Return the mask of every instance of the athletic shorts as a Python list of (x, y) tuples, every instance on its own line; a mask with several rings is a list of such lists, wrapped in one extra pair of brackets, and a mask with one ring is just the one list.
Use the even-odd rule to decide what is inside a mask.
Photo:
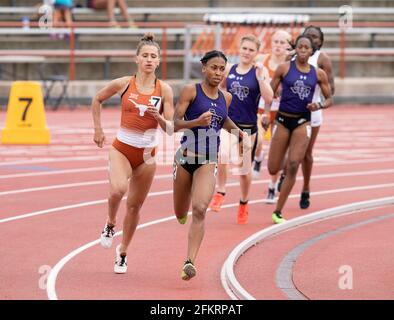
[(278, 112), (276, 118), (277, 122), (281, 124), (292, 133), (296, 128), (306, 123), (311, 121), (311, 113), (309, 112), (304, 113), (300, 114), (295, 117), (291, 117), (281, 114), (283, 113)]
[(185, 151), (178, 149), (175, 155), (175, 159), (173, 167), (174, 167), (174, 181), (176, 177), (177, 164), (178, 165), (182, 166), (190, 175), (193, 175), (195, 171), (205, 164), (210, 164), (214, 163), (216, 165), (215, 170), (215, 177), (216, 175), (218, 158), (217, 154), (213, 155), (208, 155), (204, 156), (198, 155), (191, 156), (187, 156)]
[(323, 121), (323, 111), (321, 110), (318, 110), (311, 112), (311, 127), (318, 127), (322, 125)]
[(156, 148), (138, 148), (124, 143), (115, 138), (115, 139), (112, 144), (112, 145), (116, 150), (120, 152), (128, 159), (130, 164), (133, 170), (134, 169), (138, 167), (138, 166), (151, 159), (155, 156), (156, 152)]

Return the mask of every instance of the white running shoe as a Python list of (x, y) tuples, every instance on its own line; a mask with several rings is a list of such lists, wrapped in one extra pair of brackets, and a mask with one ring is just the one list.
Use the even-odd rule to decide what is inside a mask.
[(273, 188), (269, 188), (268, 190), (267, 197), (265, 201), (266, 203), (271, 204), (272, 204), (276, 203), (275, 194), (275, 189)]
[(113, 241), (114, 233), (115, 235), (114, 226), (110, 227), (106, 224), (101, 234), (100, 238), (100, 242), (103, 247), (108, 249), (109, 248), (111, 247)]
[(123, 274), (127, 272), (127, 256), (125, 255), (121, 255), (120, 252), (120, 246), (119, 244), (116, 248), (116, 256), (114, 268), (114, 272), (118, 274)]
[(260, 161), (258, 161), (254, 160), (253, 162), (252, 175), (252, 179), (255, 180), (259, 179), (261, 166), (262, 162)]

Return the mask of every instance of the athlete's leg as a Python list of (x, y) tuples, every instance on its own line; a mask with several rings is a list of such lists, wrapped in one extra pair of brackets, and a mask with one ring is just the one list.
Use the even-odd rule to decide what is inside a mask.
[(123, 224), (123, 235), (122, 242), (120, 248), (120, 253), (125, 253), (131, 241), (139, 221), (140, 215), (140, 210), (146, 198), (152, 183), (154, 176), (156, 168), (156, 163), (143, 163), (133, 170), (129, 185), (129, 191), (127, 199), (127, 209)]
[(292, 133), (290, 139), (287, 164), (286, 167), (286, 175), (282, 185), (280, 194), (275, 211), (281, 212), (295, 183), (297, 171), (300, 164), (303, 159), (310, 140), (310, 124), (308, 123), (300, 126), (295, 129)]
[(215, 189), (215, 179), (214, 172), (216, 164), (205, 164), (195, 171), (193, 176), (192, 191), (192, 217), (193, 217), (188, 236), (188, 242), (187, 259), (194, 263), (204, 235), (205, 229), (204, 223), (205, 221), (205, 215)]
[[(184, 218), (189, 210), (191, 199), (192, 175), (188, 172), (178, 163), (174, 163), (174, 170), (173, 175), (174, 173), (173, 188), (173, 196), (174, 212), (178, 219), (178, 220)], [(184, 222), (186, 222), (185, 218)]]
[(312, 172), (313, 162), (313, 150), (320, 128), (320, 126), (316, 127), (312, 127), (312, 130), (310, 142), (307, 149), (305, 156), (302, 162), (302, 169), (304, 181), (303, 183), (303, 187), (302, 191), (305, 192), (309, 192), (310, 188), (310, 180)]
[(258, 126), (258, 130), (257, 134), (258, 134), (257, 144), (253, 161), (253, 166), (252, 175), (255, 180), (259, 177), (261, 166), (262, 161), (263, 163), (264, 155), (264, 148), (263, 144), (264, 136), (264, 129), (260, 126)]
[(227, 180), (228, 171), (231, 160), (231, 145), (232, 145), (230, 132), (229, 134), (226, 130), (221, 130), (220, 139), (221, 139), (219, 155), (218, 169), (216, 181), (217, 185), (217, 191), (223, 193), (227, 192), (225, 187)]
[(109, 153), (109, 181), (110, 185), (108, 201), (108, 213), (107, 224), (114, 226), (116, 223), (116, 217), (117, 213), (120, 203), (128, 188), (128, 179), (130, 178), (132, 171), (130, 163), (128, 159), (120, 152), (111, 145)]
[[(250, 168), (252, 154), (252, 150), (250, 150), (246, 153), (242, 153), (241, 156), (243, 160), (242, 161), (242, 170), (239, 171), (242, 173), (240, 176), (241, 198), (241, 201), (247, 201), (249, 198), (249, 194), (252, 178), (252, 174)], [(250, 136), (251, 146), (253, 146), (254, 145), (257, 134), (254, 134)]]
[(289, 143), (290, 135), (289, 130), (285, 128), (282, 124), (276, 123), (273, 130), (270, 147), (267, 166), (269, 171), (270, 175), (276, 175), (279, 171), (281, 169), (282, 165)]

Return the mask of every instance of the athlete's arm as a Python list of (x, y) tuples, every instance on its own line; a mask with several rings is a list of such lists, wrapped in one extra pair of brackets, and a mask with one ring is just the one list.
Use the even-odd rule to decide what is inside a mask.
[(326, 53), (322, 52), (321, 52), (319, 56), (318, 63), (319, 68), (323, 69), (325, 72), (327, 76), (329, 83), (331, 91), (331, 94), (334, 95), (335, 93), (335, 87), (334, 78), (333, 74), (332, 63), (329, 57)]
[(174, 113), (173, 98), (173, 93), (172, 88), (168, 84), (161, 81), (163, 110), (161, 115), (155, 106), (149, 106), (147, 110), (158, 122), (160, 126), (167, 134), (172, 135), (174, 131), (173, 128), (173, 121), (172, 121)]
[[(284, 77), (287, 73), (290, 67), (290, 62), (286, 62), (281, 64), (280, 64), (275, 71), (270, 84), (273, 91), (274, 95), (276, 94), (279, 88), (279, 86)], [(268, 114), (269, 114), (270, 110), (270, 105), (265, 105), (265, 113)]]
[(318, 77), (319, 85), (325, 99), (324, 103), (320, 103), (320, 108), (321, 108), (325, 109), (331, 107), (333, 103), (332, 92), (331, 94), (332, 88), (331, 89), (330, 86), (327, 75), (324, 70), (323, 70), (319, 68), (317, 73)]
[(234, 65), (232, 64), (227, 63), (226, 66), (224, 75), (223, 79), (220, 84), (219, 86), (219, 90), (220, 89), (224, 91), (227, 91), (226, 81), (232, 66)]
[(308, 104), (307, 107), (310, 111), (316, 111), (316, 110), (329, 108), (333, 103), (330, 87), (327, 75), (326, 74), (322, 69), (318, 68), (317, 71), (318, 83), (324, 96), (325, 100), (322, 104), (322, 102), (317, 103), (313, 102)]
[(182, 129), (188, 129), (199, 126), (208, 126), (211, 122), (212, 114), (208, 111), (202, 114), (199, 118), (192, 120), (184, 120), (184, 116), (189, 105), (196, 97), (196, 88), (194, 84), (190, 84), (185, 86), (182, 90), (180, 94), (179, 99), (176, 105), (174, 113), (174, 131), (176, 132)]
[[(239, 137), (240, 142), (244, 137), (244, 132), (238, 128), (235, 124), (228, 115), (223, 124), (223, 129), (224, 129), (230, 133), (238, 137)], [(228, 109), (230, 105), (232, 100), (232, 96), (231, 94), (227, 92), (223, 92), (225, 97), (227, 107)]]
[(258, 81), (260, 90), (260, 94), (263, 99), (264, 99), (265, 105), (268, 104), (270, 105), (272, 102), (274, 94), (272, 89), (269, 83), (269, 74), (267, 69), (264, 65), (260, 64), (256, 64), (256, 77)]
[(96, 95), (92, 99), (91, 105), (94, 127), (94, 141), (98, 147), (102, 148), (105, 140), (105, 136), (102, 128), (101, 121), (101, 110), (103, 102), (111, 97), (116, 94), (121, 94), (126, 87), (129, 81), (130, 81), (130, 77), (124, 77), (115, 79), (108, 83), (105, 87), (98, 91)]

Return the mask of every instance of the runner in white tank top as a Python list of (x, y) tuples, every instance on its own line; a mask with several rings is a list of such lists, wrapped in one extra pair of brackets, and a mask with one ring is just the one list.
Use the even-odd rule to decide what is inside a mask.
[[(302, 162), (303, 182), (303, 187), (299, 204), (301, 209), (307, 209), (310, 205), (310, 180), (312, 172), (313, 162), (313, 148), (321, 126), (323, 122), (323, 113), (321, 109), (311, 113), (311, 122), (312, 132), (310, 142), (303, 161)], [(335, 89), (334, 80), (331, 61), (327, 54), (320, 50), (324, 42), (324, 35), (320, 28), (315, 26), (310, 26), (305, 29), (304, 34), (310, 37), (318, 49), (309, 59), (308, 62), (315, 67), (319, 67), (325, 71), (329, 82), (332, 96), (334, 95)], [(312, 101), (322, 104), (321, 92), (320, 87), (316, 87), (315, 93)]]

